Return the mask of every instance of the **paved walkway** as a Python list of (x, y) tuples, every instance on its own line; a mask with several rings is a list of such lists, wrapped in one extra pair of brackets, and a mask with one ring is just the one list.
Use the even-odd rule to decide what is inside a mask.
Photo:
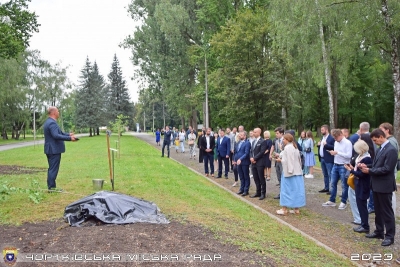
[[(374, 240), (366, 239), (364, 235), (353, 232), (352, 228), (356, 226), (352, 224), (353, 218), (349, 203), (345, 210), (340, 210), (336, 207), (322, 207), (322, 203), (328, 200), (329, 196), (324, 193), (317, 193), (324, 187), (322, 174), (319, 170), (314, 172), (315, 179), (305, 179), (306, 192), (307, 196), (307, 206), (301, 209), (301, 216), (276, 216), (281, 220), (285, 221), (294, 227), (302, 231), (341, 254), (349, 258), (352, 253), (377, 253), (384, 250), (380, 244), (382, 240)], [(234, 182), (234, 177), (233, 173), (229, 173), (229, 179), (222, 178), (218, 179), (205, 177), (203, 164), (198, 162), (198, 158), (195, 160), (189, 158), (189, 150), (187, 144), (185, 147), (185, 153), (175, 153), (175, 146), (171, 146), (171, 158), (192, 169), (197, 172), (205, 178), (213, 181), (225, 188), (225, 189), (234, 193), (238, 191), (238, 187), (231, 187)], [(277, 182), (275, 168), (273, 167), (271, 173), (271, 181), (267, 181), (267, 196), (265, 200), (254, 199), (247, 197), (242, 197), (254, 205), (267, 211), (274, 215), (276, 210), (280, 208), (279, 201), (272, 198), (279, 193), (279, 186), (276, 186)], [(134, 136), (148, 143), (161, 151), (162, 146), (156, 146), (155, 140), (155, 136), (147, 133), (130, 133)], [(399, 257), (400, 239), (400, 235), (397, 231), (395, 244), (386, 249), (385, 252), (392, 251), (394, 259)], [(375, 228), (374, 221), (374, 214), (371, 214), (369, 219), (372, 232)], [(250, 195), (255, 192), (255, 186), (252, 178), (251, 180)], [(397, 209), (396, 214), (399, 214), (400, 202), (400, 197), (397, 195)], [(338, 189), (338, 196), (341, 192), (341, 187), (339, 182)], [(340, 202), (339, 197), (336, 202)], [(214, 169), (217, 170), (217, 164)]]

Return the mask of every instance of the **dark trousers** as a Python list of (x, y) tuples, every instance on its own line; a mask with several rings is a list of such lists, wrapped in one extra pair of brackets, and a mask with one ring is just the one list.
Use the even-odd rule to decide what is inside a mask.
[(234, 154), (235, 153), (231, 152), (229, 157), (230, 165), (231, 170), (233, 170), (234, 166), (233, 165), (233, 158)]
[(226, 156), (222, 156), (218, 155), (218, 176), (221, 176), (222, 174), (222, 162), (224, 162), (225, 170), (225, 177), (229, 176), (228, 175), (229, 169), (229, 158), (226, 158)]
[(264, 175), (264, 165), (258, 166), (256, 164), (252, 164), (252, 171), (253, 177), (256, 187), (256, 194), (258, 195), (262, 194), (265, 195), (266, 193), (266, 181)]
[(250, 185), (250, 184), (249, 165), (245, 165), (242, 164), (238, 165), (237, 166), (238, 172), (241, 183), (239, 192), (246, 192), (248, 193)]
[(58, 174), (61, 158), (61, 154), (46, 154), (49, 166), (47, 176), (47, 181), (48, 189), (56, 188), (56, 179)]
[(238, 167), (236, 164), (232, 166), (234, 167), (232, 168), (234, 175), (235, 182), (239, 181), (238, 180), (238, 173), (239, 175), (238, 171)]
[[(374, 203), (375, 209), (375, 224), (376, 228), (375, 233), (380, 234), (385, 234), (385, 238), (394, 240), (395, 234), (395, 220), (394, 213), (392, 207), (392, 193), (381, 193), (373, 192)], [(386, 229), (386, 234), (385, 231), (385, 227)]]
[(210, 164), (210, 174), (214, 174), (214, 163), (213, 152), (207, 153), (209, 152), (204, 152), (203, 154), (203, 158), (205, 174), (207, 174), (209, 173), (208, 164)]
[(168, 157), (170, 157), (170, 142), (163, 141), (165, 142), (163, 142), (162, 151), (162, 156), (164, 156), (164, 149), (166, 145), (167, 147)]
[(358, 208), (361, 220), (361, 226), (365, 229), (369, 230), (370, 229), (369, 222), (369, 217), (367, 205), (367, 200), (361, 200), (360, 198), (356, 197), (356, 201), (357, 207)]

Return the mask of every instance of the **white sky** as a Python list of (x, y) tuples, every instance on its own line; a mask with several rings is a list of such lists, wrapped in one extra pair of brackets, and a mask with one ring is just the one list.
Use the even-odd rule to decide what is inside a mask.
[(101, 74), (108, 80), (107, 76), (111, 69), (112, 60), (115, 52), (120, 63), (121, 68), (129, 90), (131, 99), (136, 102), (138, 98), (137, 92), (138, 88), (135, 81), (130, 80), (134, 73), (134, 67), (130, 60), (131, 52), (118, 46), (127, 35), (132, 35), (137, 23), (130, 18), (126, 8), (131, 1), (129, 0), (32, 0), (29, 4), (29, 10), (34, 12), (38, 15), (39, 33), (34, 33), (30, 41), (30, 49), (38, 49), (41, 53), (41, 57), (53, 64), (60, 62), (63, 67), (70, 65), (69, 70), (69, 78), (74, 84), (78, 84), (78, 80), (81, 70), (84, 66), (87, 55), (92, 63), (96, 60)]

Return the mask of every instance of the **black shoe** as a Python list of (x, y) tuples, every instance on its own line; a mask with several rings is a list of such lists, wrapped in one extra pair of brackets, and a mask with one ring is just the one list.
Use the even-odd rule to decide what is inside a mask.
[(239, 192), (236, 193), (240, 195), (244, 193), (243, 191), (239, 191)]
[(353, 228), (353, 231), (359, 233), (369, 233), (369, 230), (366, 229), (361, 226)]
[(225, 179), (228, 179), (228, 175), (225, 175)]
[(327, 189), (323, 189), (317, 192), (322, 193), (326, 193), (330, 191)]
[(370, 234), (368, 234), (364, 237), (369, 238), (384, 239), (384, 238), (383, 234), (378, 234), (374, 232)]
[(261, 194), (261, 197), (260, 195), (259, 200), (261, 200), (265, 199), (265, 194)]
[(371, 209), (368, 209), (368, 214), (376, 213), (375, 212), (375, 211)]
[(253, 194), (255, 195), (251, 195), (250, 198), (260, 197), (262, 195), (258, 194)]
[(280, 194), (275, 197), (273, 198), (276, 199), (280, 199)]
[(221, 176), (217, 176), (216, 178), (221, 178)]
[(352, 221), (353, 224), (357, 225), (361, 225), (362, 224), (355, 221)]
[(393, 244), (394, 243), (394, 239), (391, 239), (388, 238), (384, 239), (384, 240), (381, 244), (381, 246), (389, 246)]
[(242, 195), (242, 196), (246, 196), (250, 194), (248, 192), (244, 192)]

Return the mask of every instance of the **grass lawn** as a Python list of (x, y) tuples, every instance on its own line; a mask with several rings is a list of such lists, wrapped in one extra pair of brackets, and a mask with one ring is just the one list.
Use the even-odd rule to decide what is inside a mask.
[[(115, 191), (155, 202), (168, 217), (182, 222), (201, 225), (212, 230), (216, 237), (223, 241), (239, 245), (243, 249), (249, 249), (270, 257), (276, 260), (278, 264), (288, 266), (352, 266), (351, 262), (343, 259), (324, 249), (279, 223), (211, 183), (203, 177), (192, 172), (183, 166), (167, 158), (161, 158), (159, 151), (147, 144), (133, 137), (126, 135), (121, 138), (121, 157), (115, 161)], [(29, 189), (38, 184), (42, 189), (46, 189), (46, 172), (20, 175), (4, 175), (0, 177), (0, 224), (18, 224), (58, 218), (62, 217), (65, 206), (81, 197), (93, 193), (92, 178), (106, 179), (105, 190), (111, 190), (107, 158), (106, 139), (104, 135), (90, 138), (84, 136), (78, 143), (66, 142), (67, 152), (62, 155), (61, 167), (56, 184), (68, 192), (63, 194), (52, 194), (42, 193), (36, 196), (40, 201), (37, 205), (28, 197), (32, 194), (11, 187)], [(0, 161), (2, 165), (16, 165), (47, 168), (47, 163), (42, 146), (28, 147), (0, 152)], [(112, 136), (111, 145), (116, 137)]]

